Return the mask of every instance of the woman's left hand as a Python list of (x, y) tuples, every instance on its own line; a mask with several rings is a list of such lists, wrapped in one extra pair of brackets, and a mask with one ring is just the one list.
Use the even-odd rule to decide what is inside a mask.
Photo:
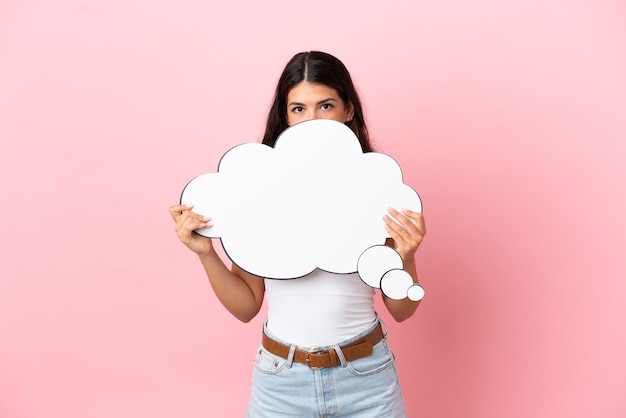
[[(385, 228), (394, 242), (395, 249), (401, 256), (405, 262), (412, 260), (416, 251), (423, 239), (426, 231), (423, 214), (406, 209), (404, 209), (400, 212), (392, 208), (388, 209), (389, 214), (384, 215)], [(393, 219), (397, 220), (399, 224), (393, 221)]]

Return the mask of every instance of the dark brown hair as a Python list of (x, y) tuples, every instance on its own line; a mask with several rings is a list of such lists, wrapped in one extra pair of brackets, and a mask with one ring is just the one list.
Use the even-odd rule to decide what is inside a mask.
[(264, 136), (262, 143), (273, 147), (279, 135), (288, 127), (287, 118), (287, 96), (291, 89), (299, 83), (303, 81), (322, 84), (335, 89), (346, 106), (349, 102), (353, 107), (354, 112), (352, 120), (347, 123), (359, 140), (364, 153), (372, 151), (362, 109), (361, 103), (350, 75), (344, 64), (337, 58), (327, 53), (316, 51), (297, 53), (286, 65), (281, 75), (275, 91), (274, 99), (269, 112)]

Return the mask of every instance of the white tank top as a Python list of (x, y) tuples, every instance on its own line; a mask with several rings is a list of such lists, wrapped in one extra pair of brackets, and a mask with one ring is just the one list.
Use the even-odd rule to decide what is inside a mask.
[(289, 280), (265, 280), (266, 296), (268, 303), (268, 316), (267, 327), (271, 334), (283, 341), (305, 348), (329, 346), (347, 340), (372, 326), (377, 320), (373, 299), (374, 289), (363, 282), (357, 274), (337, 274), (316, 270), (303, 278)]

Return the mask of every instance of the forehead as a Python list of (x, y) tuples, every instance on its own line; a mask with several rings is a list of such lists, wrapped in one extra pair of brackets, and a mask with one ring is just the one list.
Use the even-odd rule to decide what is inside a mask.
[(289, 92), (287, 96), (287, 102), (298, 101), (306, 101), (323, 100), (331, 98), (334, 99), (339, 100), (339, 95), (335, 89), (324, 84), (316, 83), (311, 83), (307, 81), (302, 81), (294, 86)]

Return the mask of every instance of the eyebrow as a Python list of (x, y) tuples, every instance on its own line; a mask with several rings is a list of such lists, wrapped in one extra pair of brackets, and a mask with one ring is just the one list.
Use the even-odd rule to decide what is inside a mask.
[[(327, 98), (316, 103), (316, 105), (319, 105), (324, 104), (328, 102), (336, 102), (337, 100), (333, 98)], [(303, 103), (295, 102), (291, 102), (287, 105), (290, 106), (305, 106), (305, 104)]]

